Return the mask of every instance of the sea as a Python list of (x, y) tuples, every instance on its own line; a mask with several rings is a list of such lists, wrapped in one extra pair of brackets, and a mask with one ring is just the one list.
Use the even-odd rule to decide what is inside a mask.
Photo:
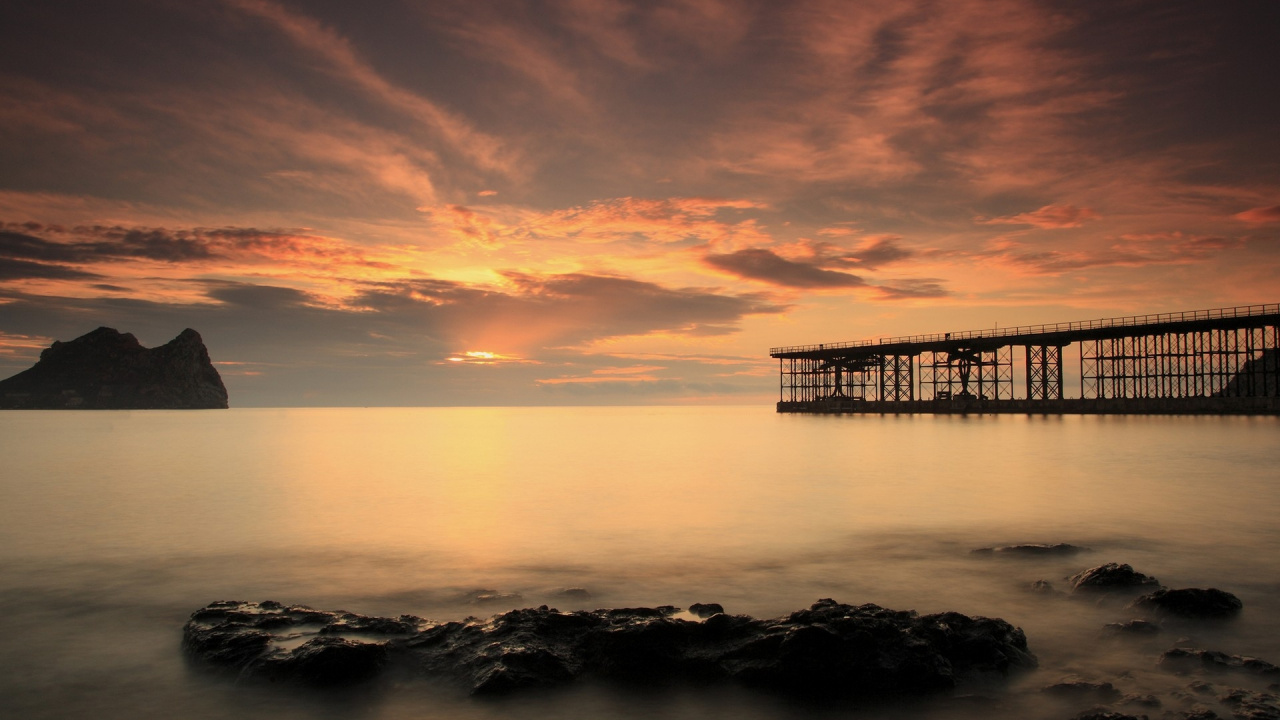
[[(214, 411), (0, 411), (0, 718), (466, 719), (553, 718), (875, 718), (1069, 718), (1101, 701), (1088, 692), (1062, 697), (1041, 690), (1062, 681), (1113, 683), (1112, 708), (1156, 717), (1204, 706), (1228, 718), (1232, 709), (1220, 701), (1233, 688), (1275, 693), (1274, 677), (1180, 675), (1158, 666), (1159, 653), (1178, 644), (1280, 662), (1280, 420), (1275, 417), (927, 415), (777, 415), (771, 406), (237, 409)], [(398, 676), (344, 690), (239, 681), (188, 659), (181, 646), (182, 626), (192, 612), (215, 600), (268, 600), (376, 615), (412, 614), (443, 622), (545, 604), (567, 610), (718, 602), (728, 613), (780, 617), (823, 598), (925, 613), (948, 611), (1002, 618), (1024, 630), (1040, 667), (1003, 678), (977, 678), (948, 692), (922, 697), (820, 703), (721, 685), (618, 686), (588, 679), (563, 688), (484, 700), (440, 680)], [(1169, 587), (1217, 587), (1239, 596), (1245, 610), (1229, 622), (1168, 624), (1154, 636), (1115, 636), (1102, 626), (1138, 617), (1124, 603), (1070, 594), (1067, 576), (1106, 562), (1128, 563)], [(1089, 549), (1077, 555), (1021, 558), (972, 550), (1024, 543), (1069, 543)], [(565, 588), (583, 588), (591, 597), (565, 600)], [(1030, 590), (1043, 579), (1053, 592)]]

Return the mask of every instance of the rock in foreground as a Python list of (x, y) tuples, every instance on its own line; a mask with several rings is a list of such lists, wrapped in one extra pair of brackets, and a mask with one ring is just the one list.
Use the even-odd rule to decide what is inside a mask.
[(675, 618), (676, 607), (561, 612), (545, 607), (510, 611), (483, 621), (433, 623), (410, 615), (392, 619), (323, 611), (271, 602), (216, 602), (194, 613), (184, 628), (184, 647), (196, 657), (246, 676), (323, 685), (357, 682), (373, 677), (385, 666), (396, 662), (459, 681), (476, 693), (498, 693), (532, 687), (560, 685), (587, 674), (633, 683), (733, 680), (748, 686), (804, 695), (855, 696), (914, 693), (952, 688), (962, 676), (992, 672), (1003, 674), (1037, 665), (1021, 630), (1002, 620), (948, 613), (920, 616), (910, 611), (892, 611), (873, 605), (850, 606), (827, 599), (782, 618), (763, 620), (720, 613), (700, 622)]
[(99, 328), (70, 342), (55, 342), (41, 353), (40, 360), (31, 368), (0, 382), (0, 409), (207, 409), (228, 407), (227, 392), (196, 330), (186, 329), (166, 345), (150, 349), (142, 347), (135, 337), (106, 327)]
[(1088, 551), (1090, 549), (1065, 543), (1058, 543), (1054, 544), (1026, 544), (979, 548), (971, 551), (971, 554), (983, 555), (994, 554), (1012, 557), (1070, 556)]
[(1222, 619), (1234, 617), (1242, 610), (1243, 604), (1234, 594), (1214, 588), (1186, 588), (1182, 589), (1162, 589), (1138, 598), (1131, 603), (1132, 608), (1144, 610), (1150, 610), (1190, 619)]
[(1157, 579), (1135, 571), (1129, 564), (1107, 563), (1082, 572), (1068, 578), (1072, 586), (1072, 591), (1078, 593), (1127, 591), (1126, 592), (1138, 591), (1159, 586)]

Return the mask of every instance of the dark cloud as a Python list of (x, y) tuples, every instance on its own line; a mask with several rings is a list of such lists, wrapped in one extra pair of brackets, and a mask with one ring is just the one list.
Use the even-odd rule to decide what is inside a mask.
[[(692, 334), (720, 334), (726, 325), (734, 325), (743, 315), (779, 313), (784, 309), (759, 295), (725, 295), (694, 288), (671, 289), (652, 283), (620, 277), (583, 274), (579, 273), (545, 276), (533, 276), (507, 272), (507, 277), (518, 284), (524, 296), (560, 309), (570, 315), (584, 319), (595, 332), (621, 335), (657, 331), (680, 331)], [(621, 332), (609, 331), (613, 327), (622, 328)]]
[(313, 299), (309, 294), (292, 288), (241, 283), (220, 282), (215, 284), (205, 293), (211, 298), (232, 305), (261, 310), (286, 308), (305, 304)]
[(85, 264), (124, 259), (143, 259), (176, 262), (211, 259), (216, 255), (200, 238), (176, 236), (166, 230), (97, 227), (73, 229), (75, 235), (102, 238), (98, 240), (62, 242), (11, 231), (0, 231), (0, 257), (16, 258), (41, 261)]
[(32, 262), (0, 256), (0, 281), (8, 281), (26, 279), (78, 280), (102, 279), (104, 276), (59, 265)]
[(788, 260), (766, 249), (752, 248), (725, 254), (713, 254), (705, 257), (704, 262), (708, 265), (743, 278), (755, 280), (785, 287), (813, 289), (862, 287), (866, 284), (862, 278), (846, 273), (822, 269), (813, 264)]
[(914, 256), (914, 251), (899, 246), (897, 237), (878, 237), (865, 246), (846, 253), (831, 255), (823, 251), (834, 246), (823, 244), (815, 246), (815, 253), (821, 260), (823, 267), (855, 267), (869, 270), (901, 261)]
[(907, 279), (894, 281), (890, 284), (882, 285), (877, 288), (884, 299), (907, 299), (944, 297), (950, 294), (937, 279), (920, 278), (922, 279)]
[(0, 227), (0, 257), (46, 262), (81, 264), (145, 260), (179, 264), (184, 263), (252, 258), (281, 261), (300, 259), (325, 262), (340, 260), (344, 263), (366, 267), (387, 268), (388, 264), (364, 259), (359, 249), (350, 245), (296, 231), (239, 227), (179, 229), (96, 225), (68, 227), (9, 222)]

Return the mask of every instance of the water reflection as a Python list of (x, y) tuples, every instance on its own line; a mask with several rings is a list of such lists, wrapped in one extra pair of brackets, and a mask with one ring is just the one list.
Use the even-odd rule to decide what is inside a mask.
[[(1112, 678), (1127, 671), (1127, 691), (1167, 689), (1172, 680), (1151, 662), (1172, 638), (1120, 642), (1099, 634), (1103, 623), (1126, 618), (1123, 608), (1027, 592), (1033, 580), (1055, 582), (1094, 563), (1124, 561), (1172, 586), (1217, 585), (1240, 595), (1247, 609), (1238, 623), (1186, 630), (1197, 643), (1278, 661), (1279, 491), (1273, 477), (1280, 455), (1275, 419), (1068, 417), (795, 417), (757, 408), (236, 410), (214, 413), (0, 413), (0, 495), (0, 633), (12, 640), (0, 647), (0, 695), (16, 716), (186, 717), (639, 717), (800, 717), (815, 712), (726, 690), (680, 691), (632, 698), (612, 689), (584, 688), (507, 703), (479, 703), (412, 682), (325, 700), (272, 688), (242, 688), (186, 670), (175, 648), (185, 615), (215, 599), (273, 599), (374, 614), (414, 613), (442, 620), (500, 611), (507, 605), (476, 605), (470, 591), (483, 588), (522, 596), (506, 604), (574, 606), (556, 593), (564, 587), (586, 587), (594, 596), (577, 607), (720, 602), (732, 611), (771, 618), (825, 597), (931, 612), (946, 610), (1003, 617), (1024, 628), (1044, 668), (1014, 685), (999, 707), (935, 700), (858, 710), (867, 717), (1016, 717), (1057, 712), (1033, 691), (1068, 674)], [(1084, 557), (1021, 560), (972, 557), (972, 548), (1022, 542), (1068, 542), (1094, 548)]]

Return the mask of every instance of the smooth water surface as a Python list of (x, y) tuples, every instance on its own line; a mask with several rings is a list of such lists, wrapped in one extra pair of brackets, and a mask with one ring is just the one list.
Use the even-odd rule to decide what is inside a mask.
[[(1280, 662), (1280, 422), (1276, 418), (948, 416), (790, 416), (755, 406), (702, 408), (236, 409), (225, 411), (0, 411), (0, 716), (32, 718), (513, 718), (1070, 717), (1079, 707), (1044, 700), (1035, 690), (1069, 676), (1116, 683), (1124, 692), (1164, 694), (1186, 682), (1157, 669), (1153, 660), (1177, 640)], [(240, 684), (186, 663), (180, 649), (181, 627), (189, 613), (215, 599), (265, 599), (373, 614), (410, 613), (444, 621), (546, 603), (564, 609), (720, 602), (731, 612), (772, 618), (824, 598), (930, 612), (946, 610), (1001, 617), (1025, 629), (1042, 668), (993, 687), (961, 689), (968, 696), (816, 709), (732, 688), (630, 689), (590, 685), (493, 701), (474, 700), (449, 687), (402, 678), (343, 693)], [(1217, 586), (1241, 596), (1246, 612), (1234, 622), (1147, 639), (1105, 639), (1102, 624), (1132, 617), (1122, 606), (1029, 593), (1028, 584), (1044, 578), (1065, 591), (1064, 576), (1110, 561), (1129, 563), (1170, 587)], [(973, 548), (1027, 542), (1068, 542), (1093, 549), (1076, 557), (1024, 560), (970, 555)], [(521, 594), (522, 602), (477, 606), (472, 599), (477, 589)], [(565, 587), (584, 587), (593, 599), (575, 605), (556, 598)]]

